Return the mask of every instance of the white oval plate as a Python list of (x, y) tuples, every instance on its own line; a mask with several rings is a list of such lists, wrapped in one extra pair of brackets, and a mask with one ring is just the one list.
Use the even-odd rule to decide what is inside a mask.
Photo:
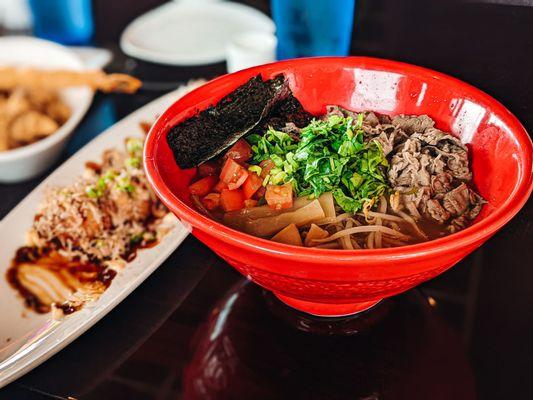
[(24, 307), (23, 301), (5, 279), (5, 275), (17, 248), (25, 244), (25, 234), (31, 226), (37, 208), (47, 187), (70, 184), (83, 173), (86, 162), (92, 160), (98, 161), (104, 149), (124, 146), (125, 137), (142, 136), (139, 121), (153, 121), (157, 115), (184, 94), (199, 85), (195, 83), (181, 88), (158, 99), (141, 108), (108, 129), (85, 146), (55, 171), (34, 190), (0, 222), (0, 388), (32, 369), (66, 346), (98, 321), (118, 304), (153, 272), (179, 245), (189, 233), (189, 229), (177, 221), (175, 226), (157, 246), (139, 251), (137, 257), (122, 271), (115, 277), (110, 286), (99, 299), (60, 321), (53, 320), (50, 314), (38, 314)]
[(177, 2), (169, 2), (137, 18), (126, 28), (121, 37), (120, 46), (124, 53), (142, 60), (161, 64), (186, 66), (207, 64), (225, 61), (225, 46), (233, 35), (245, 31), (258, 31), (270, 33), (274, 33), (275, 25), (269, 17), (254, 8), (233, 2), (217, 1), (184, 0)]

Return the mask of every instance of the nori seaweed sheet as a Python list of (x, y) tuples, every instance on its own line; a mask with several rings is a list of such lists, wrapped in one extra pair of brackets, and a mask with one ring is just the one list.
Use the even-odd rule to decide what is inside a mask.
[(279, 102), (285, 99), (291, 94), (288, 83), (282, 74), (264, 82), (259, 74), (220, 100), (217, 104), (178, 124), (171, 129), (167, 136), (167, 141), (174, 154), (175, 159), (180, 168), (190, 168), (198, 165), (216, 156), (233, 144), (240, 138), (247, 134), (259, 124)]
[(294, 96), (291, 92), (286, 98), (276, 104), (272, 109), (268, 116), (261, 121), (261, 123), (250, 133), (256, 133), (261, 135), (265, 133), (269, 127), (278, 130), (282, 129), (288, 123), (294, 123), (298, 128), (302, 128), (306, 126), (311, 122), (313, 115), (306, 111), (298, 100)]

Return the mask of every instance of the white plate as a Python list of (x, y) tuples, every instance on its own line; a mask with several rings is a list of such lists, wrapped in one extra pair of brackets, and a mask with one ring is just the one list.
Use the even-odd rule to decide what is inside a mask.
[(157, 246), (139, 251), (138, 256), (117, 275), (109, 287), (99, 299), (59, 322), (52, 319), (50, 314), (38, 314), (25, 308), (22, 300), (6, 281), (5, 275), (16, 249), (24, 244), (25, 233), (30, 227), (44, 191), (47, 187), (69, 184), (83, 172), (86, 161), (97, 160), (105, 149), (124, 146), (124, 138), (142, 134), (139, 125), (139, 121), (152, 121), (160, 113), (186, 92), (198, 84), (194, 84), (179, 89), (156, 100), (133, 113), (108, 129), (84, 147), (62, 165), (34, 190), (0, 222), (0, 388), (37, 366), (78, 337), (111, 310), (142, 282), (173, 252), (189, 233), (189, 229), (176, 221), (176, 227), (169, 232)]
[[(75, 127), (84, 116), (92, 101), (93, 93), (88, 87), (78, 87), (62, 90), (61, 95), (72, 111), (71, 117), (55, 133), (35, 143), (16, 149), (0, 153), (0, 182), (14, 182), (29, 179), (45, 171), (58, 159)], [(16, 37), (0, 37), (0, 65), (76, 70), (82, 70), (86, 67), (80, 58), (67, 48), (52, 42), (35, 38), (14, 36)]]
[(122, 50), (128, 55), (150, 62), (172, 65), (200, 65), (221, 62), (225, 60), (225, 46), (233, 35), (246, 31), (258, 31), (270, 33), (274, 33), (275, 25), (270, 18), (256, 9), (235, 2), (196, 0), (184, 0), (165, 4), (141, 16), (135, 20), (126, 28), (121, 37), (120, 44)]

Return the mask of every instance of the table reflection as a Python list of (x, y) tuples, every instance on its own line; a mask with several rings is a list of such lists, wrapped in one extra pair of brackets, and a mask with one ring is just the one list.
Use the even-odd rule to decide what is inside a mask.
[(191, 347), (195, 350), (183, 376), (184, 399), (222, 399), (245, 398), (261, 399), (284, 398), (325, 399), (475, 399), (473, 377), (459, 337), (432, 309), (427, 300), (416, 290), (384, 302), (368, 312), (349, 318), (329, 319), (315, 318), (292, 311), (254, 284), (241, 279), (214, 307), (205, 323), (197, 331)]

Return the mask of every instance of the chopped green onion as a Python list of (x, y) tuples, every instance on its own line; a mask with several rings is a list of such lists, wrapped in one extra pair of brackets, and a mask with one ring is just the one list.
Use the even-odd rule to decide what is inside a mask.
[(116, 187), (120, 190), (121, 190), (130, 194), (134, 192), (135, 191), (135, 187), (131, 182), (131, 181), (129, 177), (120, 177), (115, 180), (116, 182)]
[(256, 175), (261, 175), (262, 169), (260, 166), (256, 165), (251, 165), (248, 169), (249, 171), (258, 174)]
[(141, 158), (137, 157), (131, 157), (125, 160), (125, 164), (130, 167), (137, 168), (139, 168), (141, 165)]
[(126, 148), (128, 153), (132, 156), (137, 156), (142, 154), (143, 146), (144, 144), (142, 139), (138, 138), (128, 138), (126, 142)]
[(91, 186), (86, 187), (86, 193), (89, 198), (98, 198), (102, 196), (103, 194), (103, 192), (94, 186), (91, 185)]
[(130, 240), (130, 244), (133, 245), (135, 245), (141, 242), (144, 238), (144, 232), (143, 232), (136, 234), (132, 236), (131, 236)]

